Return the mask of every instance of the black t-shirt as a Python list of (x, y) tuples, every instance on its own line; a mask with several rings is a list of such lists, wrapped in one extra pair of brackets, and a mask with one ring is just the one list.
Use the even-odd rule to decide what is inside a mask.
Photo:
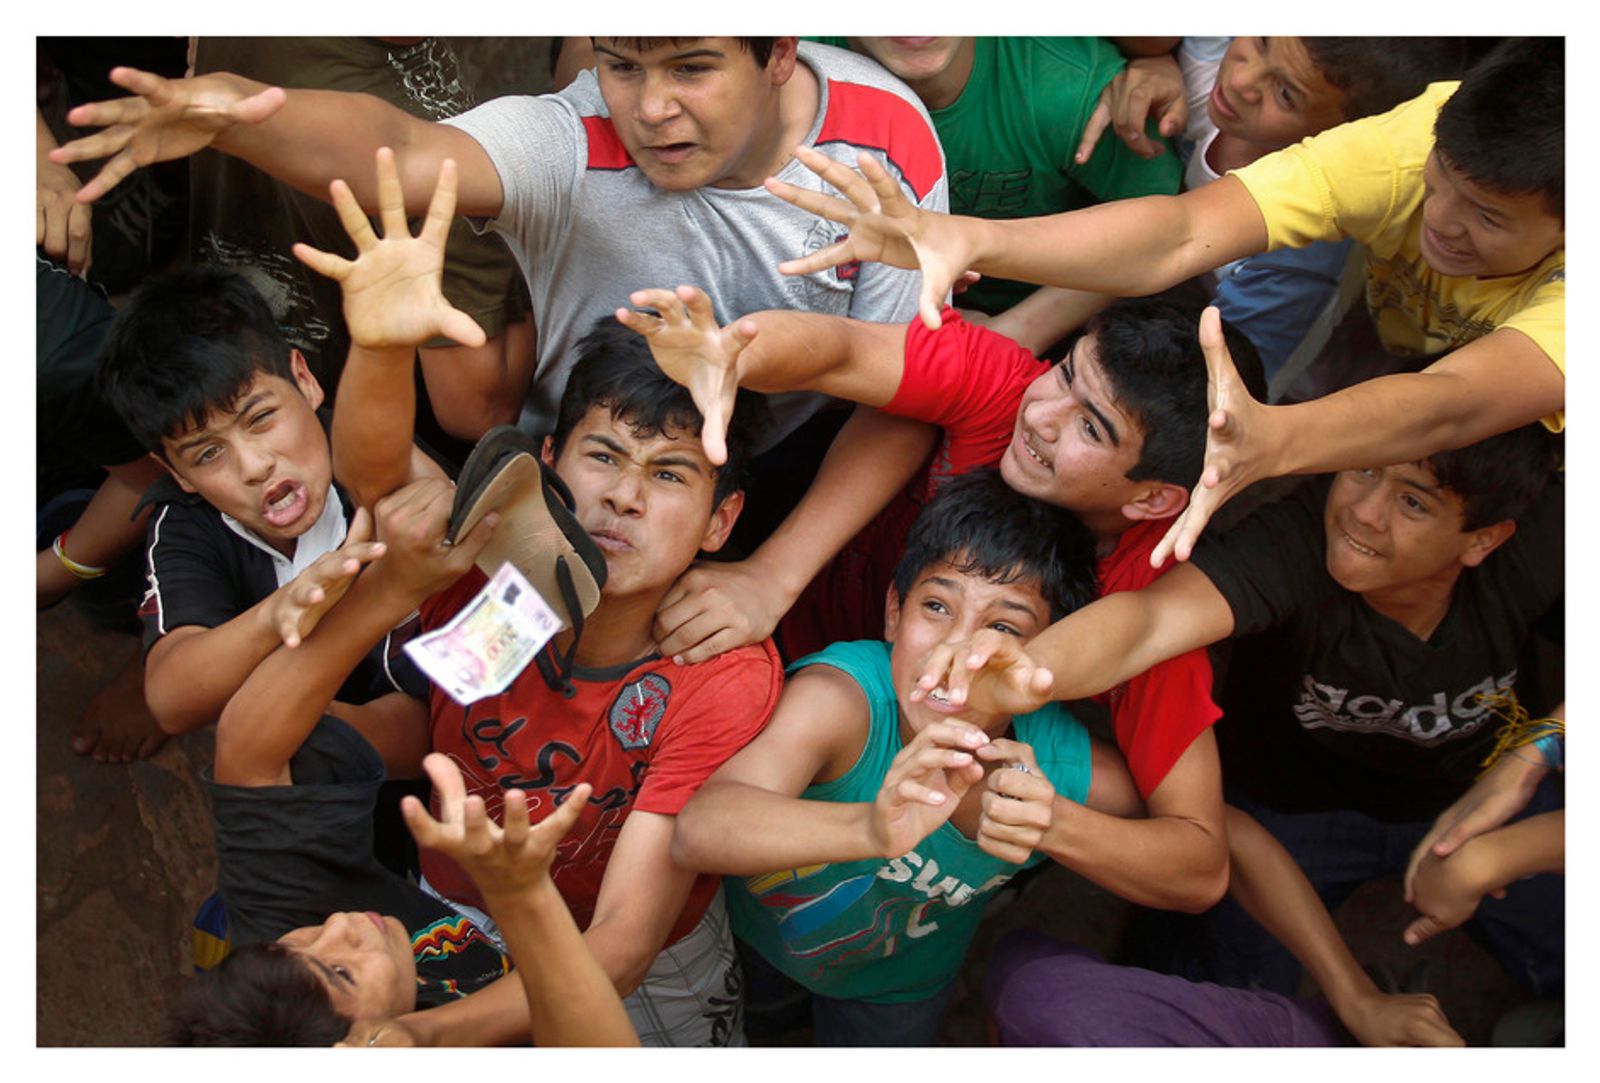
[[(149, 585), (139, 610), (146, 650), (168, 632), (187, 625), (215, 628), (237, 617), (279, 588), (272, 557), (233, 531), (218, 511), (197, 494), (184, 492), (170, 477), (162, 477), (142, 498), (139, 506), (156, 505), (147, 531), (146, 566)], [(414, 617), (375, 646), (341, 686), (336, 699), (360, 704), (392, 691), (404, 691), (423, 699), (428, 693), (427, 680), (400, 648), (421, 627)], [(348, 495), (336, 483), (334, 489), (348, 521), (353, 511)]]
[(1444, 619), (1426, 643), (1337, 584), (1327, 573), (1323, 509), (1332, 478), (1320, 476), (1253, 514), (1224, 536), (1202, 538), (1192, 562), (1213, 581), (1233, 610), (1236, 625), (1227, 675), (1216, 699), (1225, 714), (1216, 727), (1227, 788), (1285, 812), (1354, 808), (1391, 823), (1431, 819), (1471, 784), (1501, 722), (1475, 700), (1478, 693), (1514, 686), (1524, 645), (1537, 620), (1564, 595), (1564, 488), (1558, 481), (1519, 522), (1515, 534), (1476, 568), (1463, 569)]
[(437, 899), (378, 865), (372, 855), (372, 813), (385, 772), (379, 755), (361, 735), (340, 719), (325, 715), (290, 762), (291, 786), (243, 787), (215, 784), (208, 768), (204, 776), (211, 793), (220, 890), (229, 915), (230, 940), (234, 946), (275, 939), (296, 928), (321, 925), (332, 912), (370, 910), (397, 918), (410, 931), (418, 970), (418, 1007), (432, 1006), (482, 987), (509, 971), (509, 961), (474, 923)]

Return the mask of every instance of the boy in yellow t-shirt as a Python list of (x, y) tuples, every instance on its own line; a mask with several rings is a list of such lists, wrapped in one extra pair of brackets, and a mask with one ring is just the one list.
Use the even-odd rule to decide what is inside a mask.
[(1342, 125), (1181, 196), (1126, 200), (1039, 219), (985, 220), (921, 212), (902, 199), (879, 168), (863, 162), (866, 179), (801, 149), (796, 154), (847, 197), (836, 199), (768, 180), (772, 191), (848, 226), (851, 234), (839, 244), (780, 266), (787, 273), (805, 273), (850, 260), (875, 259), (924, 271), (920, 310), (931, 328), (952, 281), (965, 269), (1050, 285), (1135, 296), (1152, 293), (1224, 263), (1273, 248), (1353, 235), (1370, 247), (1369, 303), (1386, 347), (1418, 357), (1448, 351), (1420, 372), (1384, 376), (1307, 403), (1269, 407), (1253, 401), (1234, 373), (1213, 311), (1201, 320), (1214, 406), (1204, 474), (1184, 514), (1151, 556), (1157, 566), (1172, 552), (1184, 560), (1211, 514), (1234, 493), (1261, 478), (1420, 460), (1539, 419), (1555, 431), (1564, 424), (1564, 44), (1560, 38), (1505, 41), (1454, 86), (1440, 83), (1390, 113)]

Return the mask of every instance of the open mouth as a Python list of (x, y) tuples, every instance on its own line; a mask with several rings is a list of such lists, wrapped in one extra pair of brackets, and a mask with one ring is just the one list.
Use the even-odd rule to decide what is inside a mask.
[(305, 487), (301, 483), (291, 480), (284, 480), (273, 485), (265, 494), (262, 504), (262, 513), (267, 522), (276, 527), (283, 527), (292, 524), (307, 509), (308, 499)]
[(1430, 246), (1437, 253), (1449, 261), (1463, 262), (1472, 259), (1472, 253), (1455, 247), (1443, 241), (1438, 233), (1431, 228), (1425, 227), (1424, 232)]
[(1020, 429), (1014, 443), (1019, 450), (1022, 458), (1035, 464), (1041, 468), (1047, 470), (1053, 469), (1053, 460), (1035, 449), (1033, 434), (1025, 427)]
[(689, 142), (682, 142), (653, 146), (647, 148), (656, 158), (664, 163), (671, 164), (683, 161), (696, 150), (697, 144)]
[(1224, 95), (1221, 80), (1214, 84), (1211, 96), (1211, 101), (1218, 113), (1228, 120), (1235, 121), (1239, 120), (1239, 115), (1235, 109), (1231, 108)]

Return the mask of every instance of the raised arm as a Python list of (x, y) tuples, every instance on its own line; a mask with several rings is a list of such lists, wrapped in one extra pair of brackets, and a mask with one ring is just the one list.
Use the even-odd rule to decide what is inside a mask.
[(1268, 240), (1265, 219), (1244, 185), (1232, 176), (1177, 196), (1155, 196), (1115, 201), (1057, 215), (1019, 219), (985, 219), (926, 212), (909, 203), (881, 165), (862, 154), (859, 172), (802, 146), (794, 155), (842, 194), (843, 200), (769, 178), (765, 186), (779, 197), (849, 228), (847, 238), (808, 256), (779, 264), (783, 274), (805, 274), (855, 260), (873, 260), (923, 272), (920, 312), (930, 330), (939, 327), (939, 309), (957, 277), (965, 270), (1041, 284), (1130, 296), (1150, 295), (1204, 271), (1265, 249)]
[[(463, 866), (483, 893), (488, 908), (504, 936), (515, 965), (534, 1044), (541, 1046), (631, 1046), (639, 1043), (614, 986), (589, 950), (549, 873), (557, 844), (570, 830), (592, 791), (588, 784), (579, 784), (559, 807), (536, 825), (529, 825), (525, 794), (520, 790), (506, 791), (502, 827), (492, 822), (479, 795), (467, 796), (459, 768), (446, 757), (434, 753), (423, 762), (440, 803), (440, 820), (434, 820), (416, 797), (403, 798), (402, 813), (420, 845), (445, 853)], [(495, 997), (515, 1002), (508, 989), (495, 991)]]
[(412, 368), (417, 346), (441, 334), (469, 346), (482, 346), (486, 336), (472, 319), (449, 305), (440, 291), (446, 240), (454, 212), (457, 175), (453, 160), (442, 161), (427, 215), (418, 236), (412, 237), (403, 209), (401, 187), (393, 152), (384, 146), (374, 154), (384, 237), (378, 238), (342, 179), (331, 184), (332, 201), (359, 254), (352, 261), (297, 243), (294, 254), (314, 270), (340, 282), (351, 343), (336, 402), (332, 438), (335, 474), (364, 507), (419, 476), (442, 476), (436, 465), (417, 452), (413, 443), (416, 404)]
[(873, 324), (842, 317), (782, 310), (760, 312), (718, 327), (709, 297), (699, 287), (679, 286), (676, 290), (644, 289), (629, 295), (636, 308), (654, 308), (655, 314), (622, 308), (616, 311), (617, 320), (646, 338), (657, 363), (668, 376), (690, 390), (705, 420), (703, 435), (708, 456), (715, 464), (725, 461), (725, 432), (739, 386), (760, 392), (811, 390), (870, 406), (883, 406), (896, 395), (903, 372), (906, 328), (902, 325)]
[(1187, 507), (1152, 554), (1152, 564), (1158, 566), (1171, 554), (1184, 561), (1210, 517), (1232, 496), (1261, 478), (1326, 472), (1421, 460), (1438, 451), (1459, 448), (1564, 410), (1564, 374), (1532, 339), (1513, 328), (1501, 328), (1457, 349), (1419, 373), (1380, 376), (1310, 402), (1269, 407), (1254, 400), (1239, 379), (1223, 339), (1218, 311), (1208, 307), (1201, 316), (1200, 339), (1207, 364), (1211, 410), (1203, 473)]
[(1340, 1019), (1362, 1045), (1457, 1046), (1465, 1044), (1446, 1019), (1435, 997), (1430, 994), (1384, 995), (1354, 958), (1317, 894), (1291, 856), (1257, 821), (1232, 806), (1227, 808), (1227, 828), (1232, 872), (1229, 888), (1235, 899), (1292, 953), (1314, 979)]
[(1104, 692), (1169, 659), (1228, 637), (1235, 627), (1232, 610), (1209, 578), (1195, 566), (1176, 567), (1139, 591), (1121, 591), (1099, 599), (1055, 623), (1026, 644), (987, 629), (966, 642), (939, 645), (925, 658), (912, 698), (917, 701), (942, 684), (951, 703), (990, 712), (1028, 713), (1051, 701), (1081, 699)]
[[(121, 66), (112, 70), (110, 80), (132, 93), (132, 97), (79, 106), (67, 115), (71, 124), (102, 129), (51, 152), (50, 160), (61, 164), (109, 158), (98, 175), (77, 193), (79, 202), (93, 202), (138, 167), (189, 155), (208, 146), (237, 157), (315, 198), (326, 198), (329, 182), (335, 178), (365, 176), (366, 164), (380, 145), (396, 148), (409, 210), (419, 214), (427, 206), (442, 159), (453, 158), (463, 166), (462, 213), (496, 216), (504, 199), (498, 175), (482, 146), (462, 131), (449, 126), (417, 119), (371, 95), (275, 88), (229, 73), (216, 73), (174, 81)], [(354, 186), (361, 205), (376, 210), (376, 186), (363, 180)]]

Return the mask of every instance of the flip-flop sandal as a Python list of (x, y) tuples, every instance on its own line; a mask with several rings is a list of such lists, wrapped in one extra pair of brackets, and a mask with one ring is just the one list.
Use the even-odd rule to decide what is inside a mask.
[[(506, 561), (512, 562), (575, 635), (565, 659), (558, 659), (562, 684), (566, 681), (584, 620), (598, 606), (607, 571), (603, 554), (575, 518), (573, 496), (558, 476), (540, 462), (537, 443), (514, 426), (500, 426), (485, 434), (469, 456), (459, 476), (447, 539), (452, 543), (464, 536), (490, 511), (498, 511), (502, 519), (475, 563), (490, 576)], [(541, 653), (540, 662), (547, 681), (551, 676)]]

